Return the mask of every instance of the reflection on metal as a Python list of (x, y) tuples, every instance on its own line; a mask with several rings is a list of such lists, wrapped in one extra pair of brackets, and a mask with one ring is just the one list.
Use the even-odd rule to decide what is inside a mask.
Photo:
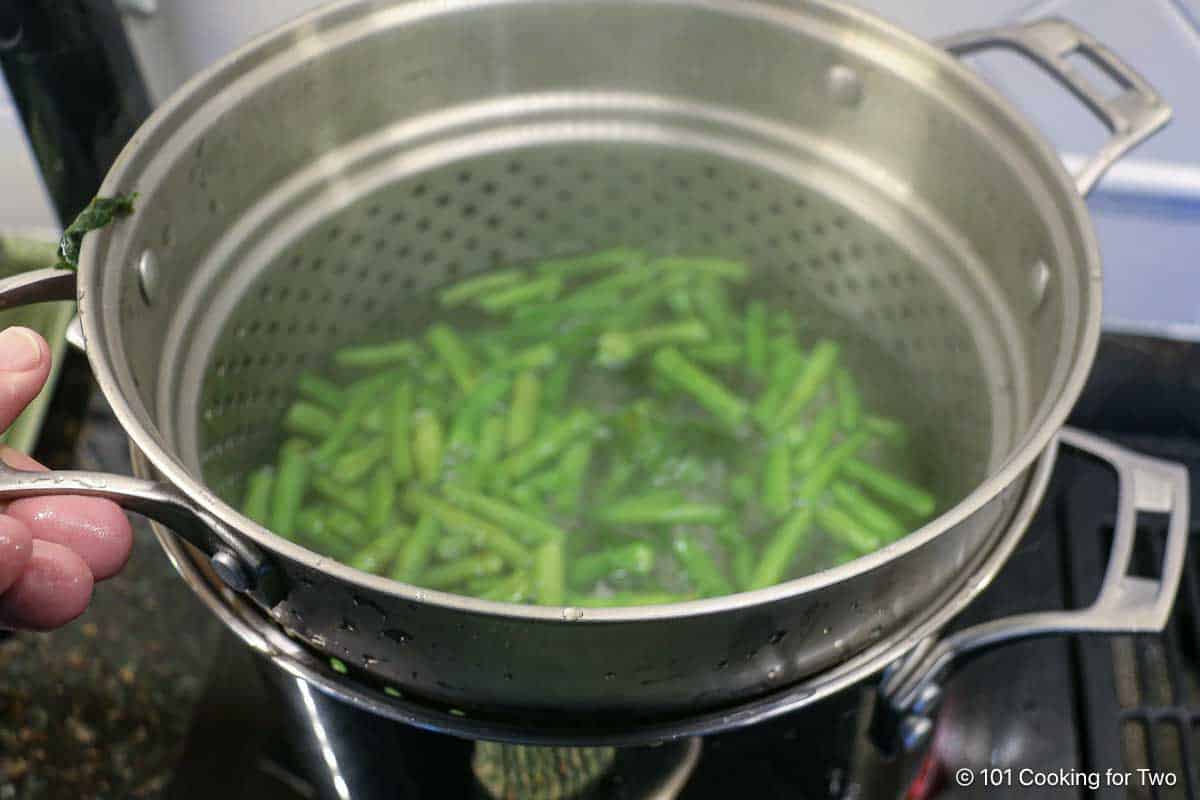
[(351, 795), (345, 779), (340, 770), (336, 754), (330, 744), (328, 733), (320, 716), (310, 687), (306, 682), (300, 679), (295, 679), (297, 688), (301, 697), (313, 731), (319, 745), (322, 758), (332, 780), (332, 784), (340, 800), (351, 800)]

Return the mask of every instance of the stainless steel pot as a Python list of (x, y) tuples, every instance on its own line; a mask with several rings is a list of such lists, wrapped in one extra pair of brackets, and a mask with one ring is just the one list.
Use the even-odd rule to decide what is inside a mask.
[[(1033, 465), (1052, 443), (1090, 367), (1099, 330), (1100, 264), (1081, 196), (1119, 155), (1165, 123), (1170, 112), (1139, 77), (1086, 35), (1059, 21), (961, 38), (949, 44), (956, 53), (994, 45), (1016, 48), (1046, 67), (1115, 131), (1112, 140), (1074, 181), (1034, 130), (952, 56), (870, 17), (837, 4), (690, 0), (420, 0), (339, 3), (260, 39), (191, 81), (140, 129), (111, 170), (101, 193), (139, 192), (135, 215), (85, 241), (78, 276), (46, 272), (0, 288), (3, 304), (77, 295), (87, 351), (99, 383), (145, 463), (146, 480), (78, 473), (3, 476), (0, 497), (56, 492), (104, 495), (159, 520), (208, 555), (227, 585), (252, 597), (284, 631), (383, 685), (478, 714), (519, 711), (525, 719), (615, 715), (625, 721), (720, 709), (826, 673), (924, 618), (992, 553), (1029, 491)], [(787, 300), (811, 328), (862, 343), (852, 359), (875, 380), (875, 401), (918, 426), (911, 457), (952, 506), (921, 530), (859, 561), (764, 590), (672, 606), (592, 610), (512, 606), (429, 591), (353, 571), (274, 535), (224, 502), (271, 449), (294, 375), (343, 343), (424, 323), (406, 299), (457, 274), (616, 242), (741, 255), (753, 263), (759, 285)], [(1111, 102), (1064, 65), (1075, 50), (1101, 64), (1125, 89)], [(1177, 476), (1162, 484), (1178, 512)], [(1160, 592), (1174, 594), (1165, 570)]]

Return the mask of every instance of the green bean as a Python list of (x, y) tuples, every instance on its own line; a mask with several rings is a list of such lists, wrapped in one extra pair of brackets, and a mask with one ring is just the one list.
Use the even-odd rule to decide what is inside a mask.
[(780, 405), (775, 421), (775, 428), (781, 427), (791, 421), (816, 395), (831, 374), (836, 363), (839, 347), (832, 341), (825, 339), (817, 343), (792, 387)]
[(655, 352), (652, 363), (657, 372), (672, 384), (688, 393), (703, 407), (731, 428), (738, 428), (748, 412), (746, 404), (704, 371), (692, 363), (675, 349), (668, 347)]
[(508, 497), (521, 509), (532, 512), (537, 509), (543, 504), (539, 493), (537, 489), (527, 484), (518, 486), (508, 489)]
[(350, 484), (354, 483), (364, 478), (376, 464), (383, 460), (387, 452), (387, 443), (381, 438), (371, 438), (362, 445), (351, 449), (347, 449), (332, 462), (332, 471), (338, 480)]
[(762, 502), (765, 509), (776, 517), (783, 516), (791, 507), (790, 485), (791, 481), (791, 453), (786, 441), (781, 437), (777, 437), (769, 446), (764, 466), (762, 489)]
[(817, 523), (837, 542), (861, 555), (874, 551), (882, 544), (877, 536), (844, 511), (834, 505), (821, 505), (815, 511)]
[(565, 598), (565, 586), (564, 543), (560, 538), (540, 545), (535, 552), (533, 567), (533, 584), (535, 600), (543, 605), (561, 605)]
[(703, 276), (693, 292), (695, 305), (698, 312), (713, 333), (715, 338), (727, 339), (737, 335), (737, 325), (729, 308), (728, 295), (724, 286), (713, 276)]
[(362, 418), (361, 423), (360, 430), (370, 434), (379, 434), (386, 433), (389, 428), (389, 423), (387, 409), (382, 405), (377, 405), (370, 409)]
[(541, 262), (535, 266), (537, 272), (547, 274), (576, 275), (609, 269), (613, 267), (637, 267), (643, 265), (646, 259), (644, 252), (628, 248), (620, 247), (581, 256), (550, 259)]
[(622, 572), (637, 575), (646, 575), (652, 571), (656, 562), (656, 554), (652, 545), (642, 541), (636, 541), (576, 557), (570, 567), (571, 582), (576, 585), (590, 585), (612, 574)]
[(477, 379), (477, 369), (474, 360), (465, 344), (456, 332), (445, 323), (436, 323), (429, 328), (427, 338), (431, 346), (461, 390), (465, 392), (471, 389)]
[(495, 372), (507, 372), (545, 368), (555, 364), (558, 359), (558, 350), (554, 345), (544, 342), (523, 349), (499, 361), (492, 367)]
[(602, 334), (597, 343), (596, 363), (608, 367), (621, 366), (634, 358), (643, 350), (670, 344), (693, 344), (707, 342), (710, 334), (704, 323), (697, 319), (687, 319), (645, 327), (634, 331), (612, 331)]
[(434, 552), (438, 560), (453, 560), (467, 555), (476, 549), (471, 537), (459, 531), (449, 531), (440, 536), (434, 546)]
[(936, 500), (933, 495), (921, 488), (858, 459), (848, 459), (843, 467), (847, 477), (857, 481), (874, 494), (891, 502), (917, 517), (927, 517), (933, 514), (936, 507)]
[(361, 550), (348, 562), (348, 566), (366, 572), (380, 574), (384, 573), (396, 557), (407, 537), (412, 532), (405, 526), (397, 525), (382, 534)]
[(418, 579), (428, 563), (431, 552), (439, 534), (439, 526), (433, 515), (425, 513), (421, 515), (412, 533), (403, 544), (390, 575), (391, 579), (410, 583)]
[(754, 417), (762, 428), (769, 430), (775, 429), (775, 421), (785, 394), (803, 367), (804, 359), (792, 349), (784, 349), (782, 353), (778, 354), (772, 363), (767, 385), (754, 408)]
[(330, 531), (345, 539), (360, 545), (365, 543), (368, 535), (368, 531), (360, 518), (342, 507), (328, 507), (325, 512), (326, 522)]
[(832, 495), (841, 508), (879, 537), (886, 541), (892, 541), (906, 534), (909, 529), (890, 512), (876, 503), (856, 487), (844, 481), (838, 481), (833, 484), (830, 489)]
[(254, 470), (246, 480), (244, 497), (242, 505), (242, 513), (249, 518), (264, 526), (268, 524), (273, 493), (274, 471), (269, 465)]
[(283, 536), (292, 536), (295, 531), (295, 518), (301, 506), (308, 484), (310, 469), (308, 445), (298, 440), (290, 440), (282, 446), (274, 485), (271, 496), (269, 520), (271, 531)]
[(577, 409), (569, 414), (566, 418), (545, 433), (541, 433), (502, 461), (499, 467), (507, 477), (514, 480), (524, 476), (562, 451), (574, 441), (592, 432), (598, 423), (592, 412), (581, 409)]
[(491, 313), (498, 313), (518, 307), (531, 302), (554, 300), (562, 290), (563, 284), (561, 277), (554, 275), (546, 275), (539, 278), (530, 280), (521, 284), (497, 290), (489, 293), (478, 300), (479, 306)]
[(473, 460), (467, 470), (464, 482), (468, 488), (476, 488), (483, 485), (489, 471), (493, 470), (503, 450), (506, 427), (504, 420), (498, 416), (490, 416), (483, 422)]
[(313, 453), (313, 461), (319, 465), (327, 464), (340, 453), (358, 427), (374, 400), (373, 396), (363, 390), (359, 392), (351, 392), (345, 408), (332, 427)]
[(512, 533), (525, 544), (532, 545), (565, 538), (565, 532), (557, 526), (496, 499), (451, 485), (447, 485), (444, 490), (446, 496), (451, 503), (468, 511), (475, 513)]
[(296, 529), (300, 543), (340, 561), (347, 561), (355, 555), (358, 549), (355, 543), (344, 538), (332, 530), (326, 518), (328, 508), (302, 508), (296, 518)]
[(908, 427), (901, 422), (892, 418), (868, 414), (863, 417), (863, 426), (873, 434), (893, 445), (899, 447), (905, 446), (909, 437)]
[(718, 366), (727, 366), (739, 363), (743, 357), (743, 349), (741, 345), (735, 342), (719, 342), (710, 344), (691, 347), (687, 348), (686, 355), (698, 362)]
[(480, 553), (451, 561), (428, 569), (420, 576), (419, 583), (424, 586), (435, 589), (449, 589), (472, 577), (497, 574), (503, 569), (505, 561), (494, 553)]
[(832, 444), (839, 420), (839, 409), (834, 406), (826, 406), (819, 413), (798, 451), (796, 457), (795, 466), (798, 471), (803, 472), (812, 469)]
[(575, 443), (568, 447), (561, 460), (559, 485), (557, 489), (557, 497), (560, 508), (571, 513), (578, 513), (593, 451), (593, 443), (587, 439)]
[(572, 375), (572, 368), (571, 363), (565, 360), (556, 364), (546, 377), (543, 388), (543, 407), (551, 412), (561, 410), (565, 402)]
[(461, 280), (439, 292), (439, 303), (446, 308), (460, 306), (501, 289), (507, 288), (520, 283), (526, 279), (525, 273), (518, 269), (506, 269), (504, 270), (495, 270)]
[(728, 524), (717, 529), (717, 537), (729, 555), (728, 559), (734, 584), (738, 590), (747, 590), (752, 582), (755, 566), (753, 549), (748, 539), (741, 533), (736, 525)]
[(322, 407), (318, 405), (302, 401), (298, 401), (289, 408), (284, 417), (283, 422), (283, 429), (291, 434), (317, 439), (323, 438), (333, 427), (336, 421), (335, 417)]
[(743, 282), (748, 278), (749, 272), (747, 265), (743, 262), (723, 258), (703, 257), (685, 257), (676, 256), (659, 258), (650, 262), (649, 266), (651, 270), (666, 271), (678, 270), (700, 275), (706, 275), (733, 280), (737, 282)]
[(432, 514), (447, 531), (459, 531), (469, 536), (478, 546), (492, 550), (510, 563), (520, 566), (530, 561), (530, 552), (502, 529), (437, 498), (412, 488), (405, 493), (404, 504), (413, 513)]
[(335, 384), (323, 378), (312, 372), (307, 371), (300, 374), (297, 380), (297, 389), (300, 396), (334, 410), (341, 410), (346, 405), (347, 399), (343, 390)]
[(663, 592), (617, 592), (607, 596), (596, 596), (575, 594), (568, 597), (569, 603), (574, 606), (586, 608), (623, 607), (657, 605), (685, 602), (696, 598), (687, 594)]
[(855, 453), (861, 448), (868, 438), (867, 432), (859, 430), (852, 434), (827, 453), (804, 477), (796, 493), (800, 500), (809, 502), (816, 501), (842, 469), (847, 468)]
[(862, 417), (861, 408), (861, 400), (853, 377), (849, 371), (843, 367), (837, 369), (834, 374), (834, 384), (838, 402), (839, 421), (843, 430), (851, 431), (857, 428)]
[(513, 382), (507, 375), (499, 375), (479, 382), (469, 393), (459, 408), (451, 428), (450, 440), (451, 446), (461, 446), (476, 439), (482, 419), (508, 392)]
[(394, 476), (389, 466), (384, 466), (373, 473), (367, 486), (368, 504), (366, 518), (367, 526), (378, 531), (388, 524), (392, 516), (396, 501), (396, 485)]
[(717, 504), (689, 502), (684, 502), (678, 494), (673, 492), (658, 492), (628, 499), (614, 503), (599, 511), (598, 518), (610, 524), (623, 525), (635, 525), (716, 524), (725, 520), (727, 513), (725, 507)]
[(730, 495), (738, 502), (743, 504), (748, 502), (755, 496), (755, 487), (753, 479), (750, 475), (743, 474), (732, 476), (729, 481), (729, 487)]
[(767, 312), (765, 304), (760, 301), (754, 301), (749, 304), (745, 319), (745, 350), (747, 371), (754, 377), (761, 379), (766, 377), (768, 353), (767, 342)]
[(541, 388), (541, 380), (535, 372), (527, 370), (521, 373), (513, 383), (506, 439), (506, 446), (510, 449), (515, 449), (525, 444), (533, 435), (537, 426)]
[(788, 568), (810, 533), (813, 519), (813, 506), (805, 505), (797, 508), (788, 516), (766, 544), (747, 588), (751, 590), (765, 588), (780, 582), (786, 576)]
[(317, 496), (331, 504), (345, 509), (360, 516), (366, 516), (370, 505), (367, 491), (360, 487), (348, 486), (327, 475), (314, 475), (311, 480), (311, 488)]
[(722, 573), (709, 553), (692, 537), (685, 535), (676, 535), (672, 541), (672, 550), (686, 571), (691, 582), (702, 596), (719, 596), (733, 593), (733, 587)]
[(402, 339), (397, 341), (376, 345), (347, 347), (334, 351), (333, 360), (337, 366), (345, 368), (377, 368), (411, 363), (421, 352), (419, 345), (409, 339)]
[(390, 408), (390, 461), (392, 470), (397, 481), (403, 483), (408, 481), (413, 473), (411, 445), (411, 422), (413, 402), (413, 388), (411, 382), (405, 381), (396, 386)]
[(517, 571), (508, 576), (495, 581), (489, 589), (478, 594), (481, 599), (500, 602), (517, 603), (525, 602), (531, 594), (531, 582), (529, 574), (524, 571)]
[(442, 472), (444, 449), (442, 427), (437, 415), (426, 409), (417, 409), (413, 416), (413, 437), (412, 452), (417, 476), (423, 483), (432, 484), (438, 480)]

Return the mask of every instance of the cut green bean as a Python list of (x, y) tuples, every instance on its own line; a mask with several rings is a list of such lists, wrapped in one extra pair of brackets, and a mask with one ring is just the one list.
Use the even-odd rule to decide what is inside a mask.
[(439, 292), (439, 302), (443, 307), (450, 308), (460, 306), (499, 290), (519, 284), (526, 279), (525, 273), (518, 269), (495, 270), (461, 280)]
[(508, 449), (515, 449), (527, 443), (536, 431), (542, 385), (540, 377), (534, 372), (527, 370), (519, 375), (512, 385), (512, 400), (510, 406), (506, 442)]
[(548, 541), (565, 539), (565, 532), (559, 527), (501, 501), (475, 492), (471, 492), (452, 485), (446, 485), (445, 490), (446, 496), (451, 503), (468, 511), (475, 513), (510, 532), (527, 545), (537, 545)]
[(832, 445), (839, 421), (839, 409), (834, 406), (827, 406), (821, 410), (797, 451), (795, 466), (798, 471), (803, 472), (810, 470), (817, 464), (821, 457)]
[(352, 484), (364, 479), (374, 466), (385, 458), (387, 451), (387, 442), (380, 438), (372, 438), (364, 444), (351, 449), (347, 449), (332, 462), (332, 471), (339, 481)]
[(522, 570), (494, 581), (490, 588), (478, 594), (481, 599), (499, 602), (516, 603), (526, 602), (530, 597), (532, 589), (532, 582), (528, 573)]
[(392, 563), (411, 532), (406, 526), (397, 525), (379, 536), (368, 545), (359, 551), (347, 564), (353, 568), (366, 572), (378, 574), (384, 573)]
[(477, 379), (477, 369), (474, 359), (465, 344), (456, 332), (445, 323), (437, 323), (430, 327), (427, 338), (431, 347), (439, 357), (453, 379), (462, 391), (469, 391)]
[(579, 512), (593, 450), (593, 443), (589, 440), (581, 440), (569, 446), (562, 457), (559, 473), (560, 479), (555, 491), (558, 507), (565, 511), (575, 514)]
[(766, 377), (767, 371), (768, 351), (767, 312), (765, 304), (760, 301), (753, 301), (748, 306), (745, 319), (745, 350), (747, 371), (754, 377), (761, 379)]
[(368, 502), (366, 517), (367, 526), (375, 530), (380, 530), (390, 522), (396, 502), (396, 483), (390, 467), (385, 466), (374, 472), (369, 481), (367, 490)]
[(903, 536), (908, 532), (908, 528), (888, 510), (878, 504), (855, 486), (843, 481), (838, 481), (831, 486), (830, 491), (840, 508), (865, 526), (878, 537), (886, 541), (891, 541)]
[(646, 542), (636, 541), (580, 556), (573, 560), (570, 570), (571, 583), (580, 586), (590, 585), (615, 573), (626, 573), (634, 575), (646, 575), (652, 571), (656, 562), (656, 554), (653, 546)]
[(512, 372), (545, 368), (555, 364), (558, 360), (558, 350), (555, 346), (548, 343), (542, 343), (522, 349), (500, 360), (493, 367), (494, 372)]
[(478, 304), (485, 310), (491, 313), (500, 313), (533, 302), (554, 300), (562, 290), (563, 283), (561, 277), (554, 275), (546, 275), (540, 278), (529, 280), (520, 284), (491, 292), (479, 299)]
[(506, 396), (513, 382), (507, 375), (498, 375), (478, 383), (470, 392), (459, 408), (451, 428), (450, 441), (451, 446), (460, 446), (476, 440), (483, 417)]
[(242, 513), (249, 518), (262, 525), (267, 525), (270, 518), (275, 473), (273, 467), (265, 466), (254, 470), (246, 481), (246, 486), (242, 508)]
[(717, 342), (709, 344), (688, 347), (685, 354), (700, 363), (717, 366), (728, 366), (737, 364), (742, 360), (744, 353), (743, 347), (735, 342)]
[(869, 433), (860, 430), (852, 434), (822, 457), (810, 471), (803, 477), (796, 494), (802, 502), (815, 502), (829, 486), (841, 470), (847, 468), (854, 455), (866, 443)]
[(717, 529), (717, 537), (727, 553), (733, 582), (738, 590), (747, 590), (752, 582), (755, 568), (754, 551), (749, 541), (734, 524), (726, 524)]
[(861, 555), (874, 551), (881, 545), (880, 539), (866, 527), (840, 508), (832, 505), (821, 505), (816, 510), (816, 521), (835, 541)]
[(465, 483), (468, 488), (477, 488), (485, 484), (489, 472), (496, 471), (496, 465), (503, 451), (506, 424), (500, 416), (491, 416), (483, 421), (474, 458), (467, 471)]
[(765, 430), (774, 430), (780, 407), (789, 388), (804, 366), (804, 358), (788, 347), (776, 356), (771, 366), (767, 385), (754, 407), (754, 418)]
[(839, 367), (834, 374), (834, 384), (838, 402), (839, 422), (843, 430), (851, 431), (857, 428), (861, 419), (861, 400), (853, 377), (849, 371), (843, 367)]
[(318, 497), (331, 504), (345, 509), (360, 516), (366, 516), (370, 505), (367, 491), (362, 487), (348, 486), (327, 475), (313, 475), (311, 481), (311, 488)]
[(540, 545), (535, 552), (533, 567), (533, 585), (535, 600), (542, 605), (561, 605), (565, 598), (565, 561), (564, 544), (560, 538)]
[(583, 409), (577, 409), (550, 430), (540, 434), (501, 462), (500, 468), (511, 480), (519, 479), (564, 450), (572, 442), (590, 433), (596, 428), (597, 420), (593, 414)]
[(837, 360), (839, 349), (837, 344), (827, 339), (821, 341), (813, 348), (790, 391), (786, 394), (778, 410), (773, 427), (778, 428), (788, 424), (816, 395), (831, 375)]
[(426, 409), (418, 409), (413, 416), (413, 442), (412, 446), (413, 458), (417, 476), (423, 483), (432, 484), (438, 480), (442, 471), (444, 449), (442, 427), (438, 418), (433, 412)]
[(333, 361), (338, 367), (369, 369), (411, 363), (421, 352), (419, 344), (407, 339), (403, 339), (379, 345), (345, 347), (334, 352)]
[(411, 534), (403, 544), (390, 575), (392, 579), (410, 583), (417, 580), (425, 569), (439, 534), (439, 526), (433, 515), (427, 513), (421, 515)]
[(289, 408), (284, 417), (283, 424), (284, 430), (291, 434), (319, 440), (326, 436), (334, 426), (336, 422), (336, 417), (324, 408), (313, 403), (298, 401)]
[(312, 454), (313, 461), (318, 464), (328, 464), (342, 451), (358, 427), (375, 399), (371, 395), (364, 391), (351, 393), (345, 408), (337, 419), (334, 425)]
[(769, 446), (764, 466), (762, 489), (762, 502), (765, 509), (776, 517), (784, 516), (790, 508), (792, 503), (790, 490), (791, 482), (791, 452), (785, 440), (778, 436)]
[(888, 473), (859, 459), (848, 459), (843, 467), (847, 477), (859, 482), (862, 486), (874, 494), (889, 501), (915, 516), (924, 518), (932, 515), (936, 507), (936, 500), (933, 495), (921, 488), (897, 476)]
[(570, 362), (564, 360), (556, 364), (546, 377), (543, 390), (543, 407), (552, 412), (561, 411), (565, 403), (571, 380), (572, 368)]
[(305, 546), (342, 561), (347, 561), (355, 556), (359, 548), (356, 543), (334, 532), (327, 520), (327, 508), (302, 508), (296, 517), (297, 540)]
[(271, 530), (279, 535), (288, 536), (294, 535), (296, 515), (301, 507), (308, 483), (310, 470), (309, 449), (306, 444), (297, 440), (290, 440), (284, 444), (280, 452), (280, 457), (271, 499), (269, 519)]
[(908, 427), (901, 422), (893, 418), (868, 414), (863, 417), (863, 425), (868, 431), (896, 447), (902, 447), (907, 444), (909, 436)]
[(710, 339), (708, 328), (699, 319), (690, 319), (644, 327), (638, 330), (618, 332), (614, 331), (601, 335), (597, 343), (596, 363), (608, 367), (615, 367), (623, 365), (634, 358), (644, 350), (670, 344), (697, 344), (706, 342)]
[(719, 280), (711, 276), (703, 276), (693, 293), (694, 303), (698, 312), (715, 338), (727, 339), (741, 335), (730, 307), (727, 291)]
[(780, 582), (786, 575), (789, 567), (811, 532), (813, 517), (813, 509), (811, 505), (804, 505), (797, 508), (789, 515), (766, 544), (759, 561), (752, 574), (748, 589), (754, 590), (768, 587)]
[(726, 576), (722, 573), (710, 554), (692, 537), (680, 534), (672, 539), (672, 549), (675, 555), (686, 571), (691, 582), (702, 596), (714, 597), (733, 593), (733, 588)]
[(743, 282), (748, 278), (749, 272), (747, 265), (743, 262), (723, 258), (703, 257), (690, 257), (675, 256), (660, 258), (650, 261), (649, 269), (667, 272), (677, 270), (699, 275), (707, 275), (732, 280), (736, 282)]
[(342, 538), (360, 545), (365, 544), (369, 538), (369, 533), (361, 518), (341, 507), (331, 507), (325, 510), (325, 519), (329, 530)]
[(657, 351), (653, 358), (653, 364), (657, 372), (672, 384), (688, 393), (703, 407), (731, 428), (739, 427), (748, 412), (746, 404), (703, 370), (686, 359), (678, 350), (669, 347)]
[(333, 410), (341, 410), (346, 405), (347, 399), (343, 390), (334, 383), (311, 372), (306, 371), (297, 378), (297, 388), (299, 396), (313, 401)]
[(392, 396), (390, 411), (390, 464), (396, 480), (402, 483), (406, 482), (412, 477), (413, 471), (411, 439), (411, 421), (413, 405), (413, 388), (411, 382), (405, 381), (397, 385)]
[(405, 494), (404, 505), (413, 513), (432, 514), (447, 531), (459, 531), (469, 536), (479, 546), (493, 551), (514, 565), (524, 565), (530, 561), (530, 551), (501, 528), (478, 517), (425, 493), (411, 489)]
[(420, 581), (422, 585), (435, 589), (449, 589), (471, 578), (487, 575), (493, 575), (501, 572), (504, 566), (504, 560), (494, 553), (482, 553), (464, 557), (429, 568), (422, 574)]
[(599, 511), (598, 518), (610, 524), (623, 525), (635, 525), (716, 524), (724, 521), (728, 513), (723, 505), (683, 501), (676, 493), (660, 492), (618, 501)]

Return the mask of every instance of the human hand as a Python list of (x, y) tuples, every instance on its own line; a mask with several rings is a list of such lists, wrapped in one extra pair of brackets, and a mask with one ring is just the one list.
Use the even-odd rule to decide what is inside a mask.
[[(0, 628), (46, 630), (66, 624), (84, 611), (91, 597), (94, 582), (115, 575), (127, 561), (132, 543), (131, 525), (119, 506), (108, 500), (78, 496), (27, 497), (9, 503), (0, 514)], [(29, 328), (11, 327), (0, 332), (0, 430), (7, 429), (43, 386), (50, 371), (50, 350), (43, 338)], [(15, 469), (46, 470), (39, 462), (5, 445), (0, 448), (0, 459)]]

